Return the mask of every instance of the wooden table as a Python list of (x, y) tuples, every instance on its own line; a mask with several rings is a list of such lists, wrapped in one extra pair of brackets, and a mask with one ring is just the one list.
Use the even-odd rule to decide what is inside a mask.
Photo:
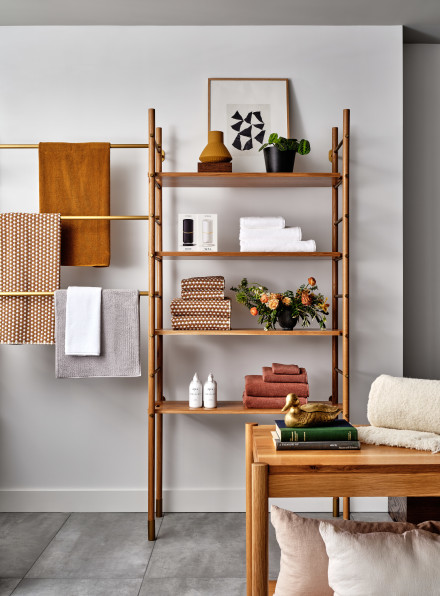
[(247, 596), (265, 596), (273, 594), (276, 582), (268, 582), (268, 497), (332, 497), (336, 495), (344, 497), (367, 496), (440, 496), (440, 455), (409, 449), (362, 444), (360, 451), (276, 451), (270, 433), (275, 426), (259, 426), (255, 424), (246, 424), (246, 540)]

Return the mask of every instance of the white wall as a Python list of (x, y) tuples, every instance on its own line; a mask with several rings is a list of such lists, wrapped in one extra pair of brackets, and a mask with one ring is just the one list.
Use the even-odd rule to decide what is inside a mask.
[[(400, 27), (206, 27), (202, 28), (94, 27), (20, 27), (0, 29), (0, 142), (79, 141), (146, 142), (148, 106), (157, 108), (157, 124), (162, 126), (167, 170), (194, 171), (207, 134), (207, 77), (288, 77), (291, 81), (291, 132), (310, 139), (313, 153), (297, 162), (297, 170), (327, 171), (332, 126), (342, 126), (342, 108), (352, 109), (351, 166), (351, 385), (352, 421), (365, 422), (369, 385), (379, 373), (402, 374), (402, 44)], [(0, 347), (0, 504), (3, 509), (56, 510), (144, 510), (147, 462), (146, 410), (147, 399), (146, 352), (142, 351), (143, 378), (123, 380), (55, 380), (53, 347)], [(165, 419), (165, 510), (238, 510), (244, 508), (244, 420), (271, 422), (273, 417), (171, 416)], [(218, 379), (220, 399), (241, 399), (244, 374), (258, 373), (261, 367), (274, 361), (297, 361), (309, 370), (312, 397), (322, 399), (330, 394), (330, 340), (325, 338), (178, 338), (165, 339), (166, 376), (165, 395), (170, 399), (186, 399), (188, 383), (195, 369), (204, 377), (212, 370)], [(329, 189), (227, 190), (182, 189), (164, 191), (165, 249), (173, 249), (177, 212), (218, 212), (221, 250), (238, 250), (238, 216), (268, 213), (285, 215), (289, 223), (303, 226), (304, 237), (316, 239), (319, 249), (330, 250), (331, 196)], [(314, 274), (326, 296), (330, 293), (330, 263), (235, 261), (172, 261), (165, 264), (165, 305), (178, 294), (180, 278), (191, 275), (224, 274), (228, 288), (244, 276), (281, 290), (295, 287)], [(62, 287), (72, 284), (146, 288), (146, 223), (112, 223), (112, 266), (109, 270), (62, 268)], [(21, 150), (0, 153), (0, 198), (2, 211), (36, 211), (38, 207), (37, 151)], [(112, 150), (112, 210), (114, 214), (146, 213), (146, 157), (138, 150)], [(248, 313), (234, 303), (233, 326), (253, 326)], [(297, 511), (329, 508), (330, 499), (295, 503)], [(354, 503), (359, 508), (387, 507), (384, 500)], [(146, 306), (143, 302), (142, 334), (146, 344)]]
[(440, 312), (438, 306), (438, 298), (440, 291), (440, 271), (438, 265), (440, 246), (439, 238), (440, 216), (439, 190), (440, 186), (440, 120), (439, 116), (440, 94), (440, 45), (404, 45), (404, 137), (405, 141), (404, 164), (404, 266), (404, 368), (405, 376), (440, 379)]

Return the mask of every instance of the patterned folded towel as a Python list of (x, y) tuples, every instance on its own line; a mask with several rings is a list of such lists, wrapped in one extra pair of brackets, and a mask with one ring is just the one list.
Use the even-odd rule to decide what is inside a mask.
[[(248, 396), (245, 391), (243, 394), (243, 402), (246, 408), (280, 409), (280, 412), (285, 405), (286, 399), (285, 397), (275, 397), (253, 396)], [(307, 398), (300, 397), (299, 400), (301, 405), (307, 403)]]
[(275, 374), (283, 374), (296, 375), (300, 373), (300, 369), (298, 365), (292, 364), (289, 365), (285, 364), (276, 363), (272, 363), (272, 372)]
[(181, 300), (224, 300), (225, 296), (223, 290), (181, 290)]
[(299, 374), (290, 375), (288, 374), (274, 374), (271, 367), (263, 367), (262, 370), (263, 381), (266, 383), (307, 383), (308, 381), (307, 373), (305, 368), (301, 368)]
[(230, 299), (219, 300), (217, 299), (207, 299), (203, 300), (191, 299), (173, 299), (170, 304), (171, 314), (175, 316), (180, 315), (218, 315), (222, 314), (228, 316), (231, 314), (231, 303)]
[(172, 317), (172, 328), (176, 330), (230, 330), (230, 317), (226, 315), (211, 315), (185, 315)]
[(290, 393), (294, 393), (301, 397), (309, 397), (309, 387), (308, 383), (264, 383), (262, 375), (247, 375), (245, 378), (245, 391), (248, 396), (257, 396), (274, 398), (275, 397), (285, 397)]
[(207, 276), (203, 277), (196, 277), (184, 279), (181, 280), (181, 289), (184, 291), (190, 290), (195, 291), (224, 290), (225, 286), (225, 280), (223, 276)]
[[(12, 213), (2, 213), (0, 217), (0, 291), (54, 291), (59, 288), (60, 266), (60, 247), (61, 227), (59, 214)], [(52, 296), (5, 296), (0, 298), (0, 344), (55, 344), (55, 334), (54, 300)]]

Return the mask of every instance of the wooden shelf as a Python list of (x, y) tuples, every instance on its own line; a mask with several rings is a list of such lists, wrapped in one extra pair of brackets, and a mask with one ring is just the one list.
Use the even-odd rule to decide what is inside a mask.
[(279, 187), (331, 187), (341, 181), (341, 173), (251, 173), (217, 172), (202, 173), (194, 172), (163, 172), (157, 174), (157, 179), (162, 187), (216, 187), (220, 188), (229, 187), (233, 188), (242, 187), (274, 188)]
[(263, 329), (242, 329), (220, 330), (185, 330), (163, 329), (156, 329), (155, 334), (160, 336), (169, 335), (182, 335), (180, 336), (191, 335), (238, 336), (274, 336), (272, 335), (281, 336), (338, 336), (342, 335), (342, 329), (326, 329), (322, 330), (318, 329), (304, 329), (294, 329), (290, 331), (286, 330), (270, 330), (266, 331)]
[(300, 259), (304, 258), (317, 259), (340, 259), (343, 253), (337, 252), (212, 252), (160, 251), (155, 254), (160, 257), (171, 259), (188, 258), (206, 259), (213, 258), (232, 259), (281, 258), (291, 258)]
[[(274, 409), (250, 408), (246, 408), (242, 401), (218, 401), (217, 408), (212, 409), (198, 408), (189, 408), (188, 401), (164, 401), (155, 403), (155, 412), (163, 414), (198, 414), (205, 415), (215, 414), (219, 415), (226, 414), (246, 414), (250, 415), (257, 414), (275, 415), (284, 416), (279, 408)], [(332, 402), (326, 401), (310, 401), (307, 403), (322, 403), (327, 405)], [(338, 404), (341, 409), (343, 404)]]

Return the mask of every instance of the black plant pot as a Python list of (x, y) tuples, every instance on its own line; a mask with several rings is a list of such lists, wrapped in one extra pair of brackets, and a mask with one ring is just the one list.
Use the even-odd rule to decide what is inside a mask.
[(298, 321), (298, 317), (293, 317), (289, 310), (282, 310), (278, 315), (277, 320), (281, 328), (287, 330), (292, 330), (296, 325)]
[(293, 172), (296, 151), (290, 150), (280, 151), (276, 146), (271, 146), (263, 149), (266, 168), (266, 172), (270, 173), (283, 172)]

